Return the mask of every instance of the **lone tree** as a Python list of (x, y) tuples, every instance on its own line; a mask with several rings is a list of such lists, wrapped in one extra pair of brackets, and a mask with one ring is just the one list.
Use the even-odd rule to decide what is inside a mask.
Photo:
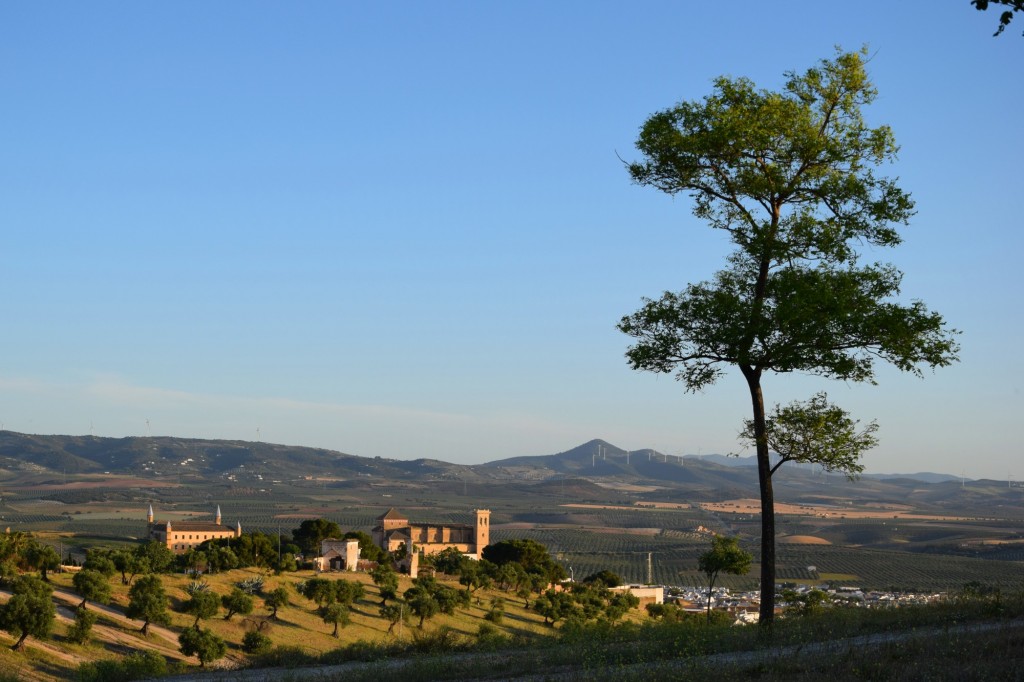
[(920, 366), (941, 367), (956, 361), (955, 331), (946, 329), (943, 319), (920, 302), (898, 303), (902, 273), (889, 264), (861, 263), (855, 246), (894, 247), (902, 241), (897, 227), (913, 215), (913, 201), (893, 180), (875, 175), (875, 167), (894, 159), (897, 149), (889, 127), (868, 128), (860, 110), (877, 96), (864, 68), (865, 51), (838, 54), (801, 74), (789, 73), (782, 92), (759, 90), (748, 79), (717, 78), (712, 95), (653, 114), (642, 127), (637, 146), (644, 159), (628, 165), (634, 182), (672, 194), (689, 193), (694, 201), (693, 214), (727, 235), (734, 246), (725, 268), (708, 281), (690, 285), (682, 292), (667, 292), (621, 320), (617, 328), (637, 340), (625, 355), (634, 369), (674, 374), (693, 393), (713, 384), (730, 365), (741, 372), (750, 395), (761, 499), (761, 624), (771, 626), (774, 612), (775, 554), (774, 505), (762, 383), (765, 373), (803, 372), (846, 381), (874, 381), (876, 359), (920, 375)]
[(749, 570), (754, 556), (740, 548), (737, 537), (717, 536), (712, 539), (712, 548), (698, 557), (698, 568), (708, 578), (708, 588), (706, 614), (708, 623), (711, 623), (711, 603), (714, 584), (719, 574), (723, 572), (734, 575), (745, 575)]

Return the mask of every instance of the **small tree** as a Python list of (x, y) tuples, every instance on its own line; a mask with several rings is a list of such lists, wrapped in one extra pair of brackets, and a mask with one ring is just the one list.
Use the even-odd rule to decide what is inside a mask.
[(378, 588), (381, 598), (382, 607), (387, 601), (396, 599), (398, 595), (398, 575), (389, 564), (380, 564), (372, 570), (370, 574), (373, 581)]
[(222, 658), (226, 654), (227, 648), (223, 639), (208, 629), (199, 630), (194, 628), (186, 628), (179, 636), (179, 649), (186, 656), (195, 656), (199, 659), (201, 667), (205, 667), (206, 663)]
[(420, 618), (418, 626), (422, 630), (425, 621), (431, 618), (440, 611), (440, 606), (428, 581), (422, 578), (417, 578), (412, 587), (405, 592), (404, 597), (410, 612)]
[(558, 621), (571, 615), (578, 610), (573, 598), (568, 592), (558, 592), (549, 589), (537, 598), (534, 602), (533, 609), (540, 615), (544, 617), (546, 625), (554, 626)]
[(322, 618), (325, 624), (333, 624), (334, 628), (332, 634), (334, 637), (338, 637), (338, 633), (339, 625), (343, 627), (348, 625), (350, 621), (350, 612), (348, 606), (338, 602), (332, 602), (323, 609)]
[(244, 652), (251, 655), (258, 655), (269, 651), (272, 645), (272, 642), (269, 636), (257, 630), (250, 630), (243, 636), (241, 645)]
[(41, 580), (49, 582), (48, 572), (59, 569), (60, 565), (60, 556), (52, 546), (41, 543), (32, 538), (22, 553), (26, 564), (31, 567), (39, 570)]
[(264, 599), (264, 605), (270, 612), (270, 618), (277, 621), (277, 614), (279, 609), (289, 605), (289, 594), (287, 589), (283, 586), (279, 586), (266, 595)]
[(228, 611), (224, 617), (225, 620), (230, 620), (232, 616), (236, 614), (247, 615), (253, 611), (254, 605), (254, 601), (253, 597), (245, 593), (241, 588), (235, 587), (230, 594), (221, 596), (221, 604)]
[(92, 628), (97, 619), (97, 614), (79, 607), (76, 611), (74, 623), (68, 627), (67, 634), (68, 641), (78, 644), (82, 644), (89, 640)]
[(698, 560), (698, 569), (704, 573), (708, 581), (707, 606), (707, 622), (710, 623), (711, 617), (711, 602), (714, 584), (719, 574), (723, 572), (735, 575), (745, 575), (749, 570), (753, 559), (752, 555), (740, 548), (736, 537), (717, 536), (712, 539), (712, 548), (700, 556)]
[(350, 581), (343, 579), (336, 579), (333, 585), (333, 600), (347, 607), (362, 599), (365, 595), (365, 589), (362, 583), (357, 581)]
[(158, 576), (152, 575), (144, 575), (134, 582), (129, 589), (129, 602), (125, 612), (129, 618), (144, 621), (141, 630), (143, 635), (148, 635), (148, 628), (151, 622), (162, 624), (169, 623), (168, 605), (167, 598), (162, 582)]
[(382, 604), (380, 607), (380, 616), (386, 620), (389, 624), (387, 634), (392, 634), (396, 625), (408, 619), (410, 610), (404, 602), (394, 602), (390, 604)]
[(201, 590), (193, 593), (189, 600), (184, 603), (183, 608), (184, 613), (196, 617), (192, 628), (200, 630), (200, 620), (214, 617), (217, 613), (221, 605), (221, 601), (220, 596), (213, 592), (208, 590)]
[(335, 599), (335, 588), (333, 583), (328, 579), (314, 577), (305, 581), (298, 586), (298, 590), (303, 596), (317, 604), (318, 610)]
[(84, 568), (73, 576), (72, 583), (75, 590), (83, 598), (78, 608), (85, 611), (88, 600), (104, 604), (109, 602), (111, 595), (111, 587), (106, 577), (98, 571)]
[(0, 627), (18, 638), (11, 649), (18, 650), (22, 647), (26, 639), (31, 636), (41, 639), (49, 636), (55, 619), (55, 608), (51, 598), (52, 590), (47, 583), (38, 578), (27, 576), (21, 576), (14, 581), (12, 587), (13, 595), (6, 603), (0, 606)]

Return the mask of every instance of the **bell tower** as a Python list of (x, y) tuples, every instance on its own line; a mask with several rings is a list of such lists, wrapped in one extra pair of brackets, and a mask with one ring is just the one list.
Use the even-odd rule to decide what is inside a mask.
[(475, 536), (476, 544), (475, 553), (478, 559), (482, 558), (482, 551), (489, 544), (489, 530), (490, 510), (477, 509), (475, 512), (476, 516), (475, 531)]

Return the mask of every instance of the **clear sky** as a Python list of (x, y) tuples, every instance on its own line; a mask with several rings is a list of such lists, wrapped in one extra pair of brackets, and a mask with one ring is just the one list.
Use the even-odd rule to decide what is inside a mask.
[(716, 75), (749, 76), (762, 87), (778, 88), (784, 71), (806, 69), (839, 45), (850, 50), (868, 44), (879, 98), (866, 114), (870, 123), (892, 125), (902, 152), (887, 174), (898, 176), (919, 207), (902, 247), (879, 256), (903, 268), (905, 296), (922, 299), (962, 332), (962, 363), (919, 379), (883, 369), (877, 386), (853, 386), (811, 377), (767, 377), (766, 400), (783, 403), (823, 389), (862, 420), (879, 419), (882, 443), (864, 462), (872, 472), (934, 471), (1024, 481), (1018, 429), (1022, 419), (1022, 152), (1024, 16), (996, 40), (997, 15), (957, 2), (587, 2), (346, 2), (4, 3), (0, 10), (0, 422), (5, 429), (42, 434), (147, 435), (241, 439), (324, 447), (364, 456), (429, 457), (464, 463), (559, 452), (596, 437), (630, 449), (653, 447), (675, 455), (738, 451), (736, 434), (749, 410), (744, 383), (735, 371), (703, 394), (689, 395), (670, 377), (630, 371), (622, 355), (630, 341), (614, 325), (647, 297), (705, 279), (722, 266), (729, 245), (690, 214), (691, 201), (632, 185), (620, 159), (635, 159), (634, 138), (647, 115), (681, 100), (702, 98)]

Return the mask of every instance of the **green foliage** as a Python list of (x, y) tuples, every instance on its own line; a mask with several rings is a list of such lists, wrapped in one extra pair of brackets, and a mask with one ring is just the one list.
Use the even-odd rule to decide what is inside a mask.
[(67, 634), (67, 638), (70, 642), (78, 644), (83, 644), (89, 640), (93, 626), (98, 618), (97, 614), (79, 607), (76, 611), (74, 623), (68, 627)]
[(55, 608), (51, 598), (52, 590), (47, 583), (38, 578), (27, 576), (21, 576), (13, 581), (12, 586), (13, 594), (9, 600), (0, 606), (0, 627), (18, 639), (12, 647), (16, 651), (22, 647), (27, 637), (32, 636), (40, 639), (48, 637), (52, 629), (55, 618)]
[[(877, 423), (873, 421), (858, 431), (857, 421), (850, 418), (846, 411), (828, 402), (827, 394), (821, 391), (805, 402), (795, 401), (785, 406), (776, 405), (774, 412), (766, 417), (764, 437), (770, 450), (780, 457), (771, 470), (772, 474), (787, 461), (817, 464), (827, 471), (839, 471), (852, 478), (864, 469), (859, 460), (866, 451), (877, 445)], [(754, 446), (758, 443), (753, 420), (747, 420), (739, 438)]]
[(220, 659), (226, 654), (227, 648), (223, 639), (208, 629), (187, 628), (179, 634), (179, 649), (185, 656), (195, 656), (199, 659), (201, 668), (208, 663)]
[(211, 589), (209, 583), (202, 581), (190, 581), (184, 589), (187, 595), (192, 596), (201, 592), (207, 592)]
[(803, 593), (798, 593), (792, 590), (785, 590), (782, 595), (786, 606), (783, 613), (787, 616), (813, 616), (818, 615), (834, 604), (827, 593), (819, 589), (812, 589)]
[(698, 560), (698, 568), (706, 577), (708, 581), (707, 612), (707, 619), (710, 624), (711, 617), (711, 602), (713, 589), (715, 581), (721, 572), (736, 575), (745, 575), (749, 570), (754, 556), (739, 547), (738, 537), (714, 536), (711, 549), (701, 555)]
[(107, 577), (97, 571), (89, 569), (82, 569), (72, 577), (72, 583), (75, 590), (83, 599), (79, 606), (81, 610), (85, 609), (88, 600), (104, 604), (109, 603), (111, 596), (111, 587)]
[(129, 602), (125, 612), (129, 618), (144, 621), (141, 631), (144, 635), (148, 634), (148, 628), (151, 622), (162, 624), (169, 624), (168, 604), (167, 597), (162, 582), (157, 575), (144, 575), (134, 582), (129, 589)]
[(96, 571), (108, 579), (112, 577), (116, 574), (117, 570), (110, 556), (110, 550), (94, 548), (87, 551), (85, 560), (82, 565), (82, 569)]
[(223, 618), (229, 621), (234, 614), (248, 615), (253, 611), (254, 605), (254, 600), (252, 596), (246, 593), (236, 586), (230, 593), (221, 597), (221, 605), (225, 608), (227, 612)]
[(23, 562), (27, 567), (38, 570), (43, 581), (48, 581), (48, 572), (59, 569), (60, 563), (60, 557), (55, 549), (49, 545), (43, 544), (31, 537), (26, 546), (22, 551)]
[(242, 639), (241, 646), (244, 652), (251, 655), (259, 655), (267, 653), (272, 648), (272, 641), (268, 635), (258, 631), (253, 630), (245, 633)]
[(333, 584), (333, 589), (332, 600), (346, 606), (353, 604), (365, 596), (365, 589), (362, 583), (357, 581), (350, 581), (343, 579), (336, 579)]
[(315, 577), (307, 580), (297, 586), (297, 589), (301, 595), (314, 602), (321, 607), (333, 600), (334, 596), (334, 587), (330, 580), (323, 578)]
[(552, 626), (561, 620), (575, 613), (577, 609), (575, 601), (570, 593), (548, 590), (534, 601), (533, 610), (545, 618), (545, 624)]
[(454, 547), (444, 549), (440, 552), (429, 557), (430, 561), (437, 571), (450, 575), (458, 575), (462, 572), (463, 565), (471, 561), (458, 549)]
[(543, 575), (549, 583), (557, 582), (567, 577), (564, 568), (551, 558), (546, 547), (531, 538), (506, 540), (486, 546), (482, 553), (483, 558), (501, 568), (510, 563), (519, 564), (525, 572)]
[(373, 562), (385, 562), (388, 558), (388, 554), (377, 545), (369, 534), (361, 531), (348, 531), (342, 537), (342, 539), (355, 539), (359, 540), (360, 556), (362, 560)]
[(619, 329), (637, 341), (625, 354), (633, 369), (675, 374), (688, 391), (698, 391), (715, 382), (729, 366), (741, 370), (752, 401), (752, 433), (756, 447), (763, 512), (761, 516), (761, 624), (769, 626), (774, 616), (775, 536), (772, 486), (762, 387), (763, 374), (801, 372), (847, 381), (874, 381), (876, 359), (920, 375), (919, 366), (941, 367), (955, 362), (958, 346), (940, 316), (917, 301), (905, 306), (898, 302), (902, 273), (885, 264), (860, 265), (857, 247), (894, 247), (902, 241), (897, 227), (913, 214), (913, 200), (892, 180), (875, 174), (875, 167), (894, 159), (897, 148), (889, 127), (869, 128), (860, 111), (878, 95), (866, 74), (863, 51), (838, 54), (801, 74), (789, 73), (782, 92), (759, 90), (748, 79), (717, 78), (713, 93), (700, 101), (683, 102), (648, 118), (636, 144), (644, 159), (628, 165), (633, 181), (674, 195), (683, 191), (693, 197), (693, 215), (726, 234), (734, 246), (726, 267), (707, 282), (691, 284), (680, 293), (668, 292), (619, 322)]
[(264, 578), (261, 576), (255, 576), (257, 577), (247, 578), (236, 583), (236, 586), (245, 593), (249, 595), (255, 595), (262, 592), (264, 585)]
[(396, 625), (401, 622), (407, 621), (411, 614), (410, 608), (404, 602), (394, 602), (389, 604), (383, 602), (379, 609), (380, 616), (390, 624), (386, 634), (392, 634)]
[(623, 580), (619, 575), (607, 569), (604, 569), (595, 573), (589, 575), (581, 581), (584, 583), (597, 583), (609, 588), (617, 587), (623, 584)]
[(431, 618), (442, 610), (436, 596), (437, 584), (432, 578), (419, 577), (413, 581), (413, 586), (404, 593), (404, 599), (411, 613), (420, 618), (418, 626), (422, 630), (425, 621)]
[(339, 602), (332, 602), (325, 607), (322, 611), (322, 618), (325, 624), (334, 624), (332, 635), (337, 638), (339, 626), (344, 627), (350, 623), (350, 611), (348, 606)]
[(370, 572), (371, 579), (378, 588), (382, 600), (381, 605), (385, 605), (387, 601), (396, 599), (398, 595), (398, 575), (390, 565), (381, 563)]
[(184, 613), (195, 617), (194, 628), (198, 629), (200, 620), (214, 617), (217, 613), (221, 605), (221, 599), (216, 593), (206, 590), (194, 592), (189, 599), (184, 603), (182, 609)]
[(78, 682), (130, 682), (134, 680), (150, 679), (167, 676), (167, 664), (165, 658), (154, 651), (145, 649), (130, 654), (117, 661), (110, 659), (91, 662), (81, 664), (77, 671)]
[(330, 538), (342, 538), (342, 532), (340, 526), (336, 523), (326, 519), (320, 518), (318, 519), (309, 519), (302, 522), (298, 528), (292, 531), (292, 535), (295, 542), (301, 549), (304, 556), (319, 556), (322, 540)]
[(264, 605), (270, 612), (270, 618), (276, 620), (278, 610), (289, 604), (289, 591), (283, 586), (279, 586), (264, 597)]

